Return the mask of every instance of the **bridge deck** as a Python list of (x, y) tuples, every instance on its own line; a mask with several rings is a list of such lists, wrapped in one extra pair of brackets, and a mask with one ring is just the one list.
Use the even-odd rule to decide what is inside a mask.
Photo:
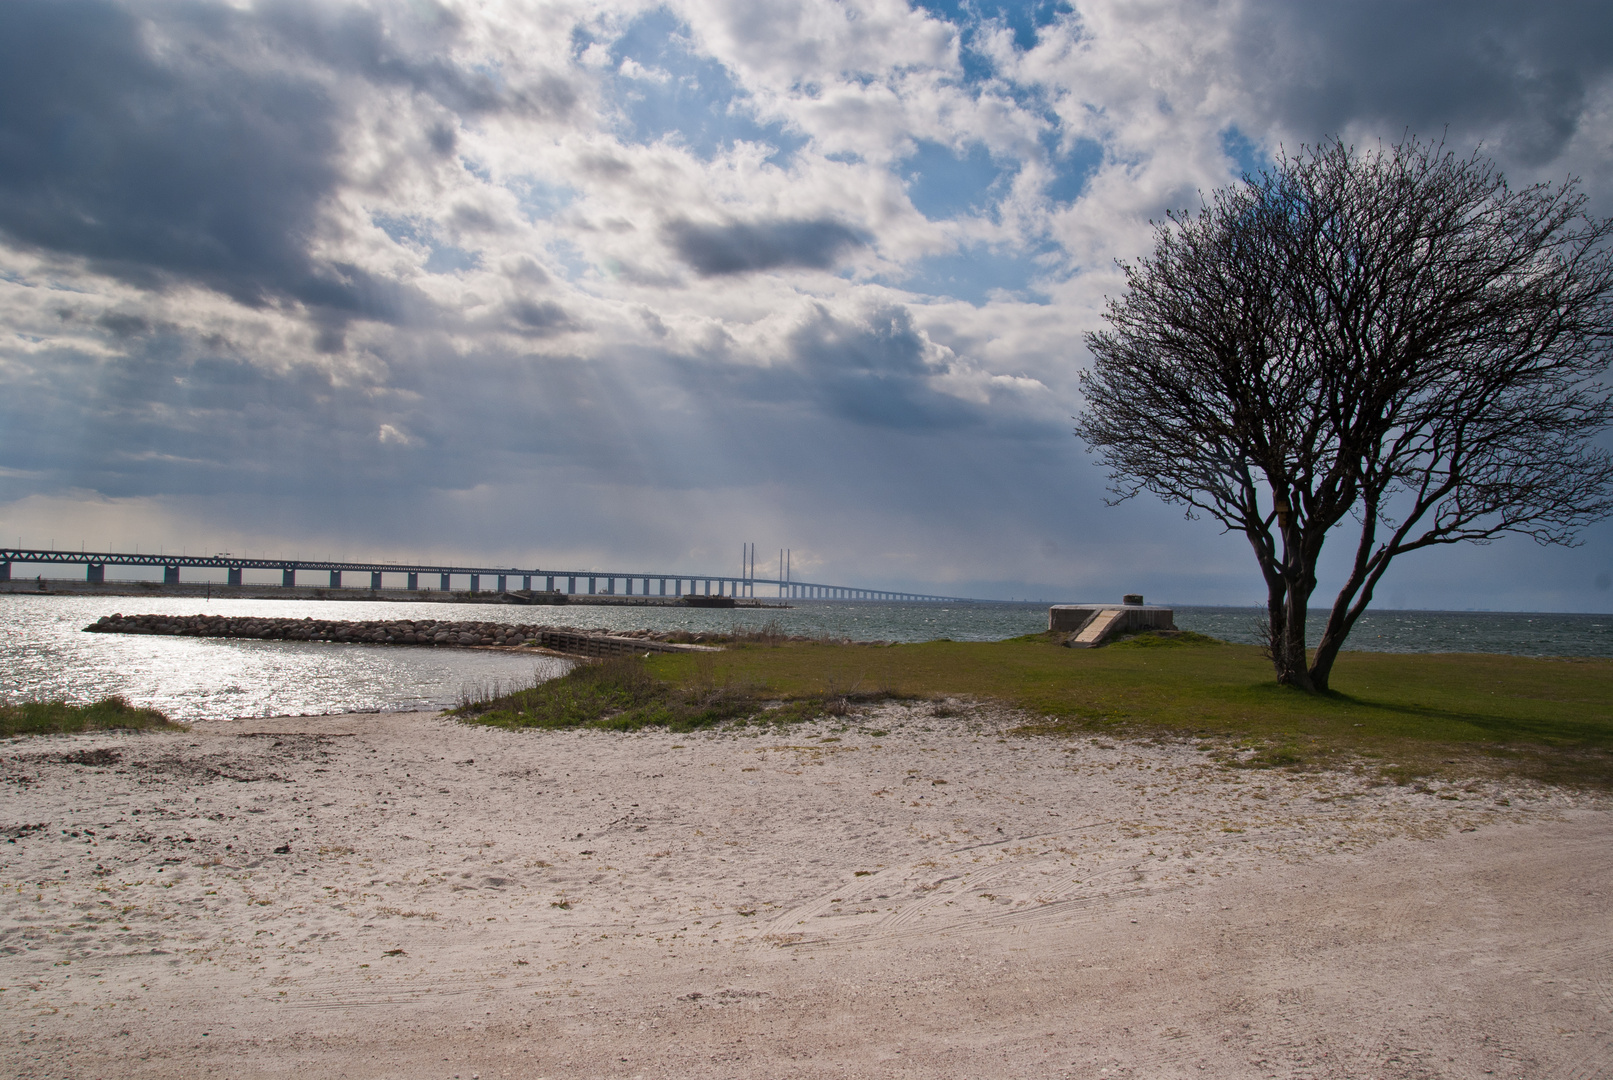
[[(297, 573), (326, 573), (330, 588), (344, 588), (343, 574), (368, 574), (371, 590), (383, 589), (385, 576), (404, 576), (406, 589), (415, 590), (434, 576), (441, 591), (452, 591), (453, 578), (468, 578), (469, 592), (549, 591), (577, 595), (667, 596), (704, 595), (756, 597), (758, 587), (779, 598), (932, 602), (972, 602), (968, 598), (865, 588), (775, 578), (646, 571), (616, 571), (423, 564), (243, 557), (227, 553), (194, 556), (165, 553), (94, 552), (47, 549), (0, 548), (0, 581), (11, 581), (13, 565), (83, 565), (87, 582), (104, 584), (106, 566), (162, 568), (166, 584), (180, 584), (182, 568), (225, 570), (228, 585), (242, 585), (244, 570), (279, 570), (283, 587), (297, 587)], [(482, 578), (494, 579), (495, 588), (483, 589)]]

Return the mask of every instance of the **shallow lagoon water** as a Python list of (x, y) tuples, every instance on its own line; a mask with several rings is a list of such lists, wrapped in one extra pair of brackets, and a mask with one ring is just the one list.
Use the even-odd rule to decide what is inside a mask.
[[(638, 628), (722, 631), (774, 623), (787, 634), (868, 640), (998, 640), (1045, 629), (1046, 604), (982, 604), (799, 603), (791, 608), (725, 609), (590, 606), (532, 607), (384, 601), (243, 600), (164, 597), (104, 597), (0, 595), (0, 698), (58, 697), (83, 702), (117, 693), (180, 720), (438, 708), (455, 704), (465, 691), (550, 677), (566, 670), (565, 661), (479, 650), (335, 643), (90, 634), (82, 629), (109, 612), (349, 619), (426, 619), (540, 623), (618, 631)], [(1387, 611), (1365, 615), (1349, 642), (1350, 648), (1386, 651), (1459, 651), (1551, 656), (1613, 656), (1613, 616)], [(1233, 641), (1255, 641), (1260, 611), (1250, 608), (1177, 608), (1177, 626)], [(1323, 616), (1317, 612), (1312, 620), (1312, 640), (1320, 632)]]

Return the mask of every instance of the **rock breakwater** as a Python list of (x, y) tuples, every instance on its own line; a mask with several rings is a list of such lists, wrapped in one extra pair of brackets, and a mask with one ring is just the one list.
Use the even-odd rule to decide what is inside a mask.
[(128, 615), (113, 613), (84, 628), (87, 632), (396, 645), (454, 647), (537, 647), (581, 656), (604, 656), (657, 651), (682, 651), (690, 646), (656, 641), (645, 631), (615, 635), (542, 625), (440, 620), (384, 620), (362, 621), (220, 616)]

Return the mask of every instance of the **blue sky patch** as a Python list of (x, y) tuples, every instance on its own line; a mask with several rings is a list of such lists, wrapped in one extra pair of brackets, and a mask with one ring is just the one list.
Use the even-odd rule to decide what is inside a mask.
[(573, 203), (579, 193), (567, 185), (559, 185), (528, 178), (509, 184), (510, 189), (517, 197), (522, 214), (531, 222), (549, 219)]
[(1065, 0), (915, 0), (914, 7), (955, 25), (963, 32), (966, 46), (973, 37), (979, 23), (1004, 25), (1012, 31), (1015, 48), (1024, 51), (1036, 46), (1039, 31), (1055, 22), (1059, 16), (1071, 13), (1074, 8)]
[(1227, 128), (1221, 134), (1221, 144), (1223, 152), (1232, 162), (1237, 173), (1255, 176), (1271, 164), (1270, 157), (1234, 125)]
[(396, 242), (417, 249), (424, 249), (429, 253), (424, 267), (428, 273), (437, 274), (452, 273), (475, 268), (481, 264), (479, 254), (440, 242), (434, 237), (434, 231), (429, 223), (422, 223), (414, 219), (375, 215), (371, 221)]
[(694, 51), (679, 20), (663, 8), (637, 17), (609, 48), (617, 68), (630, 59), (648, 72), (643, 78), (618, 73), (607, 81), (622, 115), (621, 134), (629, 141), (648, 145), (670, 136), (707, 161), (739, 141), (764, 144), (775, 148), (768, 161), (783, 168), (807, 139), (777, 124), (758, 124), (751, 114), (749, 98), (734, 82), (720, 62)]
[(1080, 139), (1069, 153), (1052, 161), (1055, 172), (1054, 178), (1045, 188), (1048, 197), (1058, 204), (1071, 204), (1084, 193), (1088, 184), (1103, 162), (1105, 148), (1095, 140)]
[(1018, 169), (998, 166), (983, 145), (973, 143), (961, 159), (949, 148), (939, 143), (920, 141), (916, 152), (902, 161), (899, 171), (906, 181), (908, 196), (915, 208), (929, 220), (942, 220), (985, 210), (995, 201), (993, 189), (1001, 180), (1003, 184)]
[(980, 306), (988, 302), (993, 291), (1000, 290), (1021, 295), (1022, 299), (1040, 303), (1046, 301), (1031, 283), (1041, 270), (1029, 254), (1021, 252), (997, 252), (983, 246), (944, 255), (927, 257), (916, 262), (907, 276), (899, 282), (901, 287), (913, 292), (950, 297)]

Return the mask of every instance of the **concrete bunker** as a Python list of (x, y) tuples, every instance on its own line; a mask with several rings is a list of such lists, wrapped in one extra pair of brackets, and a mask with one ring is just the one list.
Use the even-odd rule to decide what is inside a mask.
[(1064, 645), (1074, 648), (1098, 647), (1117, 636), (1151, 630), (1175, 631), (1172, 608), (1144, 604), (1144, 597), (1139, 594), (1126, 594), (1120, 604), (1076, 604), (1051, 606), (1049, 610), (1049, 632), (1067, 634)]

